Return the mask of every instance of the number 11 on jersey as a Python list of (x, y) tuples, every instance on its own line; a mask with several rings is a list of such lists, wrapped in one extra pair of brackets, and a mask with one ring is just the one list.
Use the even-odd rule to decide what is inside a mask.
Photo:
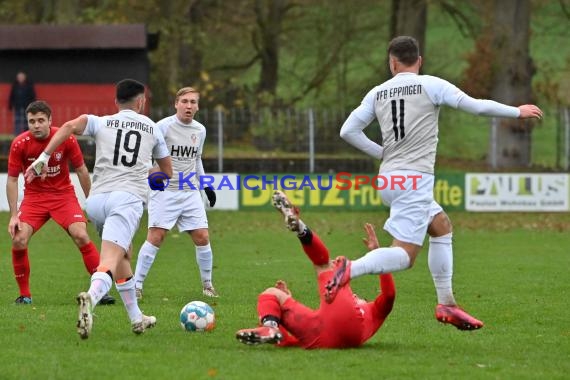
[(405, 137), (404, 118), (404, 99), (399, 99), (399, 111), (398, 108), (398, 100), (391, 100), (392, 119), (393, 123), (393, 129), (395, 137), (395, 141), (399, 141)]

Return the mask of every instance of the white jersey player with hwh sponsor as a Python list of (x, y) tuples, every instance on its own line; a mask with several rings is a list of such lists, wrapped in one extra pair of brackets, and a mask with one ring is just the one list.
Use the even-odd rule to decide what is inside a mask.
[(154, 186), (156, 190), (151, 192), (148, 208), (149, 220), (147, 238), (139, 251), (135, 273), (136, 290), (139, 300), (143, 295), (143, 285), (162, 243), (168, 232), (176, 225), (180, 232), (188, 232), (195, 246), (195, 254), (200, 273), (203, 295), (211, 297), (218, 297), (212, 281), (213, 254), (209, 239), (208, 222), (201, 191), (205, 191), (211, 208), (215, 204), (216, 196), (213, 189), (206, 187), (202, 189), (199, 176), (205, 175), (201, 157), (206, 136), (206, 128), (193, 118), (199, 109), (199, 92), (191, 87), (184, 87), (178, 91), (175, 100), (176, 113), (159, 121), (156, 125), (163, 133), (172, 161), (174, 175), (168, 184), (158, 183)]
[(165, 191), (196, 191), (200, 190), (199, 177), (204, 174), (204, 171), (201, 157), (206, 136), (206, 129), (200, 122), (193, 120), (186, 124), (179, 119), (177, 115), (172, 115), (157, 122), (157, 125), (163, 134), (172, 159), (173, 173), (177, 173), (171, 180)]
[[(483, 323), (472, 317), (456, 305), (452, 290), (452, 271), (453, 263), (451, 222), (441, 207), (433, 198), (434, 168), (438, 139), (438, 119), (440, 107), (445, 105), (479, 115), (515, 118), (540, 118), (543, 112), (534, 105), (511, 107), (494, 101), (473, 99), (455, 86), (439, 77), (418, 74), (422, 63), (417, 42), (413, 37), (401, 36), (391, 40), (388, 50), (390, 69), (394, 77), (370, 90), (361, 103), (351, 114), (342, 126), (341, 137), (354, 146), (377, 159), (382, 159), (380, 174), (389, 181), (387, 185), (379, 183), (381, 199), (390, 209), (390, 216), (383, 227), (393, 236), (392, 246), (373, 250), (360, 259), (349, 261), (344, 258), (338, 261), (338, 268), (334, 277), (327, 286), (327, 300), (332, 301), (338, 290), (347, 280), (365, 274), (379, 274), (399, 271), (412, 267), (427, 232), (430, 236), (428, 263), (436, 289), (438, 301), (435, 315), (440, 322), (452, 324), (463, 331), (481, 328)], [(383, 147), (367, 138), (363, 131), (375, 118), (379, 122), (383, 139)], [(406, 179), (402, 186), (396, 185), (402, 178)]]
[(34, 171), (41, 169), (45, 174), (45, 164), (56, 147), (73, 133), (93, 136), (96, 144), (96, 156), (93, 183), (86, 205), (87, 214), (101, 235), (102, 241), (99, 266), (91, 278), (91, 285), (88, 291), (80, 293), (77, 299), (79, 306), (77, 330), (81, 338), (85, 339), (89, 337), (93, 325), (92, 310), (98, 302), (111, 288), (113, 279), (130, 318), (133, 332), (139, 334), (156, 324), (156, 317), (143, 315), (137, 303), (134, 281), (130, 263), (132, 239), (139, 225), (147, 195), (149, 170), (154, 158), (165, 177), (172, 177), (171, 159), (161, 132), (149, 118), (140, 114), (144, 110), (145, 100), (145, 85), (129, 78), (116, 83), (116, 104), (119, 110), (117, 114), (100, 117), (92, 115), (83, 115), (64, 124), (53, 137), (42, 156), (27, 170), (26, 175), (32, 177)]

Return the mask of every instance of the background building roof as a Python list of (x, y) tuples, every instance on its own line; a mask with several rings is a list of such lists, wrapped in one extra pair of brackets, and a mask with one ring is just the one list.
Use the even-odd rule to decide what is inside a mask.
[(144, 24), (129, 24), (127, 25), (0, 25), (0, 50), (66, 49), (147, 49), (147, 32)]

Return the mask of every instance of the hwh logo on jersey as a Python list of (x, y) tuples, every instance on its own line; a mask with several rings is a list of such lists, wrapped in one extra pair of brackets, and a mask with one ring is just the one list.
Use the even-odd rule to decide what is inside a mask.
[(196, 147), (184, 146), (174, 146), (174, 144), (171, 148), (171, 156), (180, 157), (196, 157), (198, 153), (198, 148)]

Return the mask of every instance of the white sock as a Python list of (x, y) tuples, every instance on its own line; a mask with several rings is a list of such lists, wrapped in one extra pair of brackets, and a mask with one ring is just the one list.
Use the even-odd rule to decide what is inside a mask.
[(91, 298), (93, 309), (98, 303), (102, 297), (108, 293), (112, 286), (112, 279), (107, 272), (94, 272), (91, 277), (91, 284), (88, 292)]
[(196, 250), (196, 260), (199, 267), (201, 279), (203, 284), (211, 286), (212, 280), (213, 256), (212, 250), (209, 243), (204, 246), (195, 246)]
[(452, 238), (452, 234), (450, 233), (439, 237), (430, 237), (430, 242), (428, 254), (428, 264), (434, 283), (436, 290), (438, 302), (439, 304), (448, 305), (454, 305), (456, 304), (453, 293), (452, 288), (453, 261)]
[(115, 282), (115, 286), (119, 293), (129, 316), (131, 323), (140, 322), (142, 319), (142, 313), (137, 303), (135, 287), (135, 282), (133, 278), (128, 279), (130, 280), (120, 284)]
[(366, 274), (379, 274), (390, 273), (408, 269), (410, 264), (410, 259), (406, 251), (400, 247), (386, 247), (375, 249), (369, 252), (364, 256), (351, 262), (351, 279)]
[(304, 235), (306, 232), (306, 226), (302, 220), (300, 219), (298, 219), (298, 226), (299, 226), (298, 230), (297, 235), (300, 236)]
[(159, 248), (153, 245), (147, 241), (145, 241), (140, 249), (138, 254), (135, 272), (134, 279), (136, 288), (143, 289), (143, 283), (147, 276), (154, 261)]
[(264, 322), (263, 321), (263, 326), (275, 328), (279, 328), (279, 324), (276, 321), (272, 320), (268, 320)]

